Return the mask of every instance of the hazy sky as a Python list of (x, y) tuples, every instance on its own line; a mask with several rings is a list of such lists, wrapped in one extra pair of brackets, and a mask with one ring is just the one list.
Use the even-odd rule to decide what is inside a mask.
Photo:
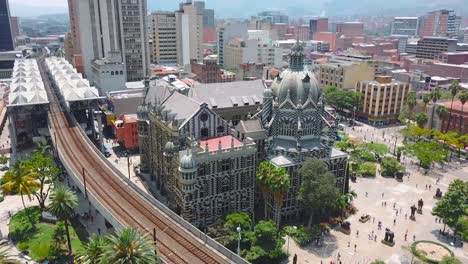
[[(461, 13), (468, 13), (468, 0), (358, 0), (360, 1), (352, 0), (206, 0), (206, 7), (215, 9), (217, 17), (247, 17), (255, 14), (263, 10), (276, 10), (283, 11), (291, 15), (316, 15), (324, 13), (334, 15), (363, 13), (374, 14), (377, 12), (385, 13), (387, 9), (402, 15), (410, 15), (416, 13), (420, 13), (437, 8), (452, 8)], [(12, 15), (25, 16), (67, 12), (67, 0), (9, 0), (11, 8)], [(148, 10), (175, 10), (181, 0), (147, 0), (148, 4)]]

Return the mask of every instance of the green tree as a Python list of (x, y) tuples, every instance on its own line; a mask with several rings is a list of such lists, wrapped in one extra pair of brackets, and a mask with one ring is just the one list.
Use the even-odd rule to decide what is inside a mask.
[(71, 255), (72, 251), (72, 247), (69, 228), (70, 221), (74, 214), (74, 210), (78, 207), (78, 198), (76, 194), (72, 190), (67, 187), (59, 185), (55, 187), (55, 188), (50, 196), (50, 203), (47, 209), (50, 213), (57, 217), (60, 220), (64, 222), (66, 233), (68, 245), (68, 250)]
[(438, 109), (436, 111), (440, 119), (442, 119), (446, 117), (449, 113), (448, 108), (442, 105), (436, 108)]
[(428, 119), (427, 115), (425, 114), (427, 113), (422, 112), (421, 113), (417, 113), (415, 117), (415, 120), (418, 126), (422, 128), (423, 128), (426, 123), (427, 123)]
[(41, 209), (45, 209), (45, 202), (49, 195), (50, 190), (57, 176), (60, 172), (59, 168), (55, 164), (52, 158), (41, 153), (36, 153), (28, 160), (26, 162), (32, 169), (35, 173), (40, 186), (37, 191), (33, 192), (34, 196), (36, 197), (38, 202)]
[(120, 230), (114, 235), (108, 236), (108, 242), (104, 247), (104, 251), (101, 258), (101, 263), (128, 264), (128, 263), (139, 264), (146, 264), (157, 263), (157, 256), (156, 256), (154, 243), (148, 234), (142, 234), (134, 229), (127, 228)]
[(335, 177), (328, 169), (327, 165), (323, 161), (313, 158), (315, 159), (307, 159), (304, 163), (299, 172), (303, 179), (298, 194), (298, 198), (302, 203), (306, 209), (309, 215), (308, 225), (309, 229), (312, 225), (314, 215), (318, 213), (326, 211), (335, 207), (335, 203), (339, 197), (340, 193), (336, 186)]
[(107, 241), (105, 238), (94, 235), (93, 235), (85, 245), (84, 245), (82, 250), (78, 252), (78, 259), (79, 263), (84, 264), (96, 264), (101, 263), (100, 260), (102, 258), (104, 251), (104, 249), (107, 245)]
[(429, 170), (431, 163), (436, 162), (443, 164), (447, 158), (448, 152), (443, 146), (443, 145), (437, 142), (431, 141), (420, 141), (410, 144), (405, 147), (406, 152), (416, 157), (419, 161), (419, 166)]
[(0, 163), (1, 165), (5, 165), (8, 161), (8, 157), (6, 157), (3, 153), (0, 157)]
[(8, 172), (6, 172), (2, 180), (4, 182), (1, 188), (4, 194), (9, 194), (14, 192), (20, 194), (23, 206), (28, 217), (33, 227), (35, 227), (35, 223), (26, 207), (24, 200), (24, 195), (28, 196), (31, 200), (31, 196), (36, 189), (40, 186), (37, 179), (37, 175), (32, 168), (22, 161), (17, 161), (14, 165)]
[(9, 252), (8, 248), (2, 246), (1, 248), (0, 246), (0, 263), (3, 264), (19, 264), (19, 262), (12, 257), (9, 253), (8, 250)]
[(454, 257), (450, 256), (444, 256), (440, 262), (438, 263), (441, 264), (462, 264), (462, 262)]
[(279, 211), (280, 207), (281, 208), (284, 195), (288, 190), (290, 186), (290, 181), (289, 176), (287, 172), (284, 168), (274, 166), (270, 161), (265, 161), (260, 164), (256, 174), (256, 179), (259, 185), (264, 197), (264, 216), (267, 220), (267, 205), (268, 193), (273, 193), (274, 201), (275, 205)]
[(405, 172), (405, 167), (399, 163), (397, 159), (392, 157), (384, 157), (382, 160), (381, 164), (382, 170), (382, 175), (389, 176), (394, 176), (398, 173), (396, 172)]
[(286, 256), (282, 248), (285, 242), (284, 238), (281, 238), (280, 233), (276, 226), (274, 222), (270, 220), (271, 221), (260, 221), (254, 228), (252, 235), (252, 243), (250, 249), (243, 252), (245, 256), (246, 260), (252, 263), (278, 263), (280, 259)]
[(452, 96), (451, 100), (451, 104), (450, 109), (449, 116), (447, 124), (445, 131), (448, 131), (452, 116), (453, 104), (454, 100), (458, 93), (461, 88), (461, 87), (458, 80), (454, 80), (450, 85), (449, 88)]
[(435, 111), (434, 111), (436, 106), (435, 105), (437, 101), (441, 98), (441, 95), (440, 88), (436, 87), (438, 88), (433, 89), (429, 95), (430, 98), (433, 103), (433, 107), (431, 115), (431, 128), (430, 126), (431, 130), (433, 126), (434, 115)]
[(372, 262), (370, 263), (372, 264), (385, 264), (385, 262), (381, 260), (376, 260)]
[(379, 143), (364, 143), (366, 144), (362, 144), (359, 148), (373, 153), (381, 156), (386, 154), (390, 152), (389, 147), (388, 149), (387, 145)]
[(67, 236), (65, 226), (63, 222), (57, 222), (56, 226), (52, 234), (52, 236), (54, 243), (54, 247), (56, 250), (60, 250), (62, 245), (66, 243)]
[(417, 101), (416, 92), (412, 91), (410, 91), (407, 96), (406, 99), (406, 105), (407, 105), (410, 112), (412, 113), (414, 109), (417, 104)]
[(444, 232), (445, 230), (445, 225), (447, 225), (454, 230), (456, 229), (460, 217), (465, 216), (465, 210), (467, 210), (468, 200), (468, 182), (463, 182), (462, 180), (456, 179), (450, 183), (448, 190), (440, 200), (436, 204), (432, 211), (432, 214), (439, 217), (443, 220), (444, 224)]
[(36, 143), (36, 147), (33, 151), (33, 154), (39, 154), (43, 156), (50, 156), (51, 146), (46, 143), (41, 142), (37, 142), (39, 143)]
[(357, 173), (365, 177), (375, 177), (376, 175), (376, 164), (371, 162), (365, 162), (359, 166)]
[(466, 216), (461, 216), (458, 220), (455, 226), (455, 230), (458, 235), (464, 240), (467, 241), (468, 239), (468, 215), (464, 215)]

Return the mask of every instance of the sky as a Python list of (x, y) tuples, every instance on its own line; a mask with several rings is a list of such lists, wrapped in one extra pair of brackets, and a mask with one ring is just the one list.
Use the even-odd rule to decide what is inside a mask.
[[(215, 9), (215, 13), (217, 17), (248, 17), (264, 10), (271, 10), (282, 11), (290, 15), (318, 15), (322, 14), (329, 15), (350, 15), (360, 13), (374, 14), (379, 13), (384, 14), (390, 10), (399, 15), (418, 15), (428, 10), (445, 7), (454, 9), (461, 13), (468, 14), (468, 0), (394, 0), (390, 1), (386, 0), (322, 0), (205, 0), (207, 8)], [(64, 13), (68, 12), (67, 5), (67, 0), (9, 0), (12, 15), (17, 16), (31, 16), (45, 14)], [(163, 10), (172, 11), (177, 9), (178, 4), (182, 0), (147, 0), (148, 4), (148, 10)]]

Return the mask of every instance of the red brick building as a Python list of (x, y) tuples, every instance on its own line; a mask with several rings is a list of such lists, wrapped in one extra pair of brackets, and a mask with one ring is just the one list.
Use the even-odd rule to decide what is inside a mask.
[(438, 59), (445, 63), (452, 64), (464, 64), (468, 62), (468, 52), (447, 52), (440, 54), (438, 57)]
[(336, 32), (344, 35), (347, 37), (362, 37), (364, 34), (364, 24), (361, 22), (344, 22), (340, 23), (336, 23)]
[(235, 74), (222, 70), (220, 65), (218, 64), (217, 60), (210, 59), (206, 59), (199, 63), (196, 59), (191, 61), (191, 69), (192, 73), (196, 75), (194, 78), (197, 81), (201, 83), (211, 83), (226, 82), (230, 82), (235, 81)]
[(118, 120), (113, 121), (114, 129), (114, 133), (116, 138), (119, 143), (127, 149), (134, 149), (139, 147), (138, 135), (137, 122), (137, 114), (132, 114), (130, 115), (120, 115)]
[[(460, 100), (456, 100), (458, 101), (454, 101), (452, 111), (451, 110), (452, 116), (450, 119), (450, 123), (448, 127), (448, 131), (456, 131), (462, 135), (468, 133), (468, 104), (462, 105)], [(447, 124), (449, 120), (449, 114), (441, 120), (441, 125), (440, 130), (445, 133), (447, 130)], [(443, 105), (447, 108), (450, 114), (451, 105), (451, 101), (447, 101), (449, 102), (438, 103), (438, 106)]]

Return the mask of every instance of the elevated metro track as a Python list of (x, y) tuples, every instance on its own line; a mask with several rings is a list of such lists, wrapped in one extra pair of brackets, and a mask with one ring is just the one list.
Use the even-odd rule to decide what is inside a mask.
[(161, 259), (165, 263), (248, 263), (217, 243), (183, 220), (153, 198), (140, 191), (108, 162), (92, 143), (70, 113), (64, 110), (58, 100), (47, 74), (44, 59), (39, 59), (38, 62), (42, 77), (50, 102), (49, 119), (51, 134), (60, 159), (78, 186), (84, 191), (85, 186), (88, 197), (95, 207), (103, 213), (116, 227), (129, 226), (151, 233), (156, 229), (156, 241), (158, 253)]

